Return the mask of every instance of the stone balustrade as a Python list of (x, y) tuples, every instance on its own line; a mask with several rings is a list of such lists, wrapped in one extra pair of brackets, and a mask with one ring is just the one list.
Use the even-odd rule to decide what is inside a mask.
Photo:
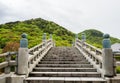
[(0, 70), (3, 69), (4, 69), (4, 72), (5, 74), (9, 74), (11, 71), (11, 67), (14, 66), (16, 70), (17, 62), (16, 60), (11, 60), (12, 55), (13, 56), (17, 56), (17, 52), (8, 52), (6, 53), (0, 54), (0, 58), (5, 58), (5, 61), (0, 63)]
[[(23, 83), (25, 76), (26, 78), (29, 74), (38, 63), (47, 53), (54, 45), (54, 43), (52, 39), (52, 35), (51, 35), (49, 40), (46, 40), (46, 34), (42, 36), (45, 38), (43, 39), (44, 41), (40, 44), (33, 47), (29, 49), (28, 50), (28, 45), (27, 34), (24, 33), (20, 36), (22, 37), (20, 41), (20, 47), (18, 51), (19, 52), (9, 52), (1, 54), (0, 53), (0, 58), (5, 58), (5, 61), (0, 63), (0, 70), (4, 70), (3, 69), (5, 70), (1, 72), (4, 74), (1, 74), (0, 79), (1, 83)], [(15, 58), (15, 60), (11, 60), (12, 55), (13, 56), (17, 56)], [(13, 67), (15, 67), (15, 69), (13, 72)], [(11, 72), (11, 68), (12, 66), (12, 70)], [(14, 73), (11, 73), (12, 72)]]
[[(4, 69), (3, 73), (8, 74), (11, 72), (11, 65), (13, 68), (13, 66), (15, 67), (15, 71), (12, 72), (15, 72), (20, 75), (24, 74), (28, 75), (36, 65), (44, 56), (54, 45), (54, 43), (52, 39), (52, 37), (51, 35), (49, 40), (44, 40), (47, 38), (45, 37), (43, 42), (40, 44), (33, 47), (29, 49), (28, 48), (26, 44), (28, 44), (27, 35), (28, 34), (23, 33), (22, 35), (22, 39), (20, 41), (20, 46), (22, 47), (20, 47), (18, 52), (9, 52), (1, 54), (0, 53), (0, 58), (5, 58), (5, 61), (0, 63), (0, 70)], [(15, 58), (15, 60), (11, 60), (12, 55), (13, 56), (17, 56)], [(45, 34), (44, 36), (46, 36)], [(25, 70), (26, 68), (26, 72)]]
[(111, 49), (110, 46), (107, 45), (106, 40), (107, 40), (108, 44), (109, 42), (108, 41), (110, 40), (107, 39), (104, 39), (105, 41), (104, 45), (107, 47), (110, 47), (108, 48), (103, 48), (103, 50), (97, 48), (89, 44), (84, 41), (78, 39), (74, 40), (77, 41), (75, 43), (75, 47), (84, 55), (89, 62), (91, 62), (91, 64), (93, 64), (96, 69), (97, 67), (97, 69), (102, 75), (102, 77), (111, 77), (115, 76), (116, 72), (115, 74), (115, 62), (113, 58), (113, 54)]
[[(28, 66), (29, 72), (32, 71), (32, 70), (39, 60), (43, 58), (41, 57), (45, 57), (44, 56), (51, 48), (52, 46), (53, 48), (53, 44), (52, 40), (48, 40), (47, 42), (47, 46), (45, 47), (43, 46), (44, 42), (29, 49), (28, 52), (28, 57), (29, 55), (28, 62)], [(4, 73), (7, 74), (9, 74), (11, 71), (11, 67), (13, 67), (14, 66), (16, 71), (17, 67), (17, 58), (18, 52), (5, 52), (7, 53), (0, 54), (0, 58), (4, 58), (5, 56), (5, 61), (0, 63), (0, 69), (4, 69)], [(11, 60), (12, 55), (13, 56), (16, 56), (16, 59), (15, 60)], [(16, 72), (15, 70), (14, 72)]]
[(41, 44), (34, 47), (30, 49), (29, 48), (29, 53), (28, 64), (28, 68), (29, 70), (28, 75), (30, 71), (31, 72), (36, 65), (36, 63), (37, 65), (39, 61), (43, 58), (45, 54), (47, 54), (48, 51), (53, 47), (53, 43), (52, 40), (45, 41), (48, 42), (46, 44), (48, 45), (44, 46), (42, 46), (46, 43), (44, 42)]
[(100, 73), (103, 73), (102, 69), (102, 65), (103, 61), (102, 62), (102, 58), (101, 54), (102, 56), (102, 51), (91, 45), (85, 42), (83, 42), (80, 40), (76, 40), (76, 46), (77, 48), (87, 59), (89, 61), (93, 64), (96, 69), (97, 67), (97, 71), (98, 69)]

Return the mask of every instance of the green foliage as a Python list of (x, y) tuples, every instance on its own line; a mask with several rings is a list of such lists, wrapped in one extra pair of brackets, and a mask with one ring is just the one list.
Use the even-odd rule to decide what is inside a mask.
[[(79, 39), (81, 39), (81, 37), (82, 33), (85, 33), (86, 35), (86, 40), (89, 44), (93, 45), (98, 48), (102, 48), (102, 47), (103, 33), (97, 30), (93, 29), (88, 29), (90, 30), (86, 30), (82, 32), (77, 35), (79, 35)], [(111, 38), (111, 44), (118, 43), (116, 42), (120, 43), (120, 40), (116, 38), (111, 37), (110, 40)]]
[[(28, 35), (29, 45), (28, 47), (30, 48), (42, 42), (42, 37), (43, 33), (47, 33), (47, 38), (49, 38), (49, 34), (53, 34), (53, 39), (55, 40), (56, 44), (56, 46), (71, 46), (73, 39), (74, 41), (75, 34), (73, 33), (53, 22), (45, 20), (40, 18), (35, 18), (37, 19), (34, 19), (23, 21), (10, 22), (5, 24), (1, 24), (0, 27), (0, 49), (2, 49), (6, 46), (8, 42), (14, 42), (19, 43), (21, 36), (22, 33), (27, 33)], [(92, 29), (83, 31), (86, 35), (87, 42), (99, 48), (102, 48), (102, 45), (103, 33), (99, 31)], [(120, 40), (116, 38), (111, 37), (112, 44), (118, 42), (120, 42)], [(83, 33), (79, 33), (79, 37), (81, 40), (81, 34)]]
[(56, 46), (71, 46), (71, 44), (68, 44), (70, 43), (66, 40), (62, 40), (64, 41), (56, 41)]
[(56, 46), (70, 46), (72, 41), (74, 37), (74, 33), (73, 33), (53, 22), (49, 21), (39, 18), (35, 19), (34, 19), (23, 21), (10, 22), (5, 24), (1, 24), (0, 27), (0, 49), (2, 49), (6, 47), (7, 43), (12, 42), (14, 42), (19, 43), (21, 36), (22, 33), (27, 33), (28, 35), (29, 45), (28, 47), (30, 48), (42, 42), (42, 37), (43, 33), (47, 33), (47, 38), (49, 38), (49, 34), (53, 34), (53, 38), (56, 42)]
[[(120, 55), (115, 55), (117, 56), (114, 56), (116, 60), (116, 61), (120, 61)], [(120, 66), (117, 66), (116, 68), (116, 72), (119, 73), (120, 73)]]
[(115, 59), (118, 61), (120, 61), (120, 55), (116, 55), (118, 56), (115, 56)]
[(120, 73), (120, 66), (117, 66), (116, 68), (116, 72), (119, 73)]
[(4, 61), (5, 61), (5, 57), (1, 57), (3, 58), (0, 58), (0, 63)]
[(0, 49), (0, 55), (2, 53), (2, 49)]

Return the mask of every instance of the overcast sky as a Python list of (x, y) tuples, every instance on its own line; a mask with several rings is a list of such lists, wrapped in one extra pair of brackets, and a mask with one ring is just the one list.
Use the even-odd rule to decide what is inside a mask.
[(111, 36), (115, 37), (120, 38), (120, 0), (0, 0), (0, 24), (13, 21), (30, 19), (32, 18), (36, 18), (40, 17), (47, 20), (53, 21), (73, 32), (77, 33), (87, 29), (96, 29), (101, 31), (105, 33), (109, 33)]

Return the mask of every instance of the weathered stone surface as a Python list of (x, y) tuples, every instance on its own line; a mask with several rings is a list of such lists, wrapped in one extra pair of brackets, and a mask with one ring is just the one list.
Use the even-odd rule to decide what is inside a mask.
[[(15, 75), (15, 74), (11, 76), (10, 79), (10, 83), (24, 83), (25, 75)], [(9, 82), (8, 81), (8, 83), (9, 83)]]
[(8, 74), (3, 74), (5, 73), (1, 74), (0, 75), (0, 83), (7, 83), (7, 79), (6, 78), (10, 77), (12, 73)]
[(85, 42), (86, 41), (86, 37), (85, 33), (82, 33), (82, 42)]
[(28, 48), (19, 48), (18, 62), (18, 67), (17, 74), (19, 74), (23, 75), (23, 74), (27, 75), (28, 73)]
[(106, 48), (102, 50), (103, 52), (103, 65), (104, 75), (110, 77), (114, 76), (114, 70), (113, 66), (114, 66), (113, 58), (112, 49), (110, 48)]

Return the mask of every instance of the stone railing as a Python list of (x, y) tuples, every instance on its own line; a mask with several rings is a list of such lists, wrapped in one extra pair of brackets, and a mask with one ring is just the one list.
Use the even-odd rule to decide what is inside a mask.
[(102, 50), (98, 49), (95, 47), (85, 42), (83, 42), (80, 40), (76, 40), (76, 44), (75, 47), (85, 56), (87, 60), (91, 62), (94, 66), (96, 68), (97, 68), (98, 71), (102, 73), (103, 73), (102, 68), (102, 62), (103, 64), (102, 57)]
[(22, 34), (22, 39), (20, 41), (20, 47), (18, 53), (18, 69), (17, 74), (21, 75), (25, 75), (28, 76), (29, 74), (38, 63), (44, 56), (46, 53), (47, 55), (47, 53), (54, 45), (51, 35), (49, 40), (46, 40), (46, 33), (44, 33), (43, 38), (43, 42), (41, 44), (37, 45), (32, 48), (28, 49), (28, 44), (27, 35), (26, 34)]
[[(46, 46), (44, 41), (43, 43), (42, 43), (32, 48), (28, 49), (28, 75), (29, 73), (29, 72), (33, 71), (32, 70), (36, 65), (42, 58), (42, 56), (43, 58), (45, 54), (53, 47), (53, 43), (52, 40), (47, 40), (46, 42)], [(15, 70), (11, 72), (16, 72), (17, 74), (17, 68), (18, 64), (16, 63), (18, 63), (17, 59), (18, 61), (17, 55), (18, 57), (18, 52), (8, 52), (6, 53), (0, 54), (0, 58), (5, 58), (5, 61), (0, 63), (0, 70), (4, 69), (4, 71), (2, 71), (6, 74), (9, 74), (11, 71), (11, 67), (13, 67), (14, 65), (15, 69)], [(13, 56), (16, 56), (15, 60), (11, 60), (12, 55)]]
[[(20, 47), (18, 51), (19, 52), (9, 52), (1, 54), (0, 53), (0, 58), (6, 59), (5, 60), (5, 61), (0, 63), (0, 70), (2, 71), (1, 73), (9, 74), (11, 71), (11, 67), (15, 67), (13, 72), (16, 72), (16, 74), (21, 75), (25, 75), (27, 76), (33, 69), (44, 56), (54, 45), (54, 43), (52, 39), (52, 35), (50, 35), (50, 39), (48, 40), (46, 40), (46, 35), (43, 36), (43, 42), (40, 44), (33, 47), (29, 49), (28, 48), (28, 43), (27, 36), (24, 32), (24, 34), (22, 34), (22, 39), (20, 41)], [(13, 60), (11, 60), (12, 55), (13, 56), (16, 58)], [(12, 69), (13, 71), (13, 68)]]
[(115, 62), (113, 56), (112, 50), (110, 46), (110, 41), (109, 36), (107, 33), (104, 37), (103, 42), (103, 49), (101, 50), (87, 43), (83, 40), (78, 40), (80, 39), (76, 38), (75, 43), (75, 45), (74, 45), (86, 58), (97, 70), (97, 71), (101, 73), (102, 77), (112, 77), (116, 75), (115, 70)]
[[(15, 60), (11, 60), (11, 58), (12, 56), (17, 56), (18, 53), (17, 52), (7, 52), (7, 53), (0, 54), (0, 58), (5, 58), (5, 61), (0, 63), (0, 70), (3, 70), (4, 73), (6, 74), (9, 74), (11, 72), (11, 67), (13, 67), (14, 66), (15, 67), (15, 72), (16, 72), (16, 66), (17, 66), (17, 62), (16, 59)], [(4, 70), (3, 69), (4, 69)], [(2, 73), (2, 72), (1, 73)]]
[(36, 65), (36, 63), (37, 65), (39, 61), (43, 58), (45, 54), (47, 54), (48, 51), (53, 47), (53, 43), (52, 40), (48, 40), (47, 42), (46, 40), (46, 46), (44, 41), (43, 43), (36, 46), (30, 49), (29, 50), (28, 66), (28, 70), (29, 68), (28, 73), (31, 72)]
[[(23, 83), (25, 78), (28, 77), (29, 74), (38, 63), (44, 56), (45, 55), (46, 55), (49, 50), (55, 45), (52, 39), (52, 35), (50, 35), (50, 39), (48, 40), (46, 40), (46, 34), (43, 35), (43, 42), (40, 44), (33, 47), (29, 49), (28, 48), (28, 43), (27, 34), (24, 33), (20, 36), (22, 37), (20, 41), (20, 47), (18, 51), (19, 52), (9, 52), (2, 54), (0, 54), (0, 58), (6, 59), (5, 60), (5, 61), (0, 63), (0, 71), (2, 71), (0, 75), (0, 83)], [(11, 60), (12, 55), (13, 56), (16, 58), (13, 60)], [(14, 67), (16, 68), (13, 68)]]

